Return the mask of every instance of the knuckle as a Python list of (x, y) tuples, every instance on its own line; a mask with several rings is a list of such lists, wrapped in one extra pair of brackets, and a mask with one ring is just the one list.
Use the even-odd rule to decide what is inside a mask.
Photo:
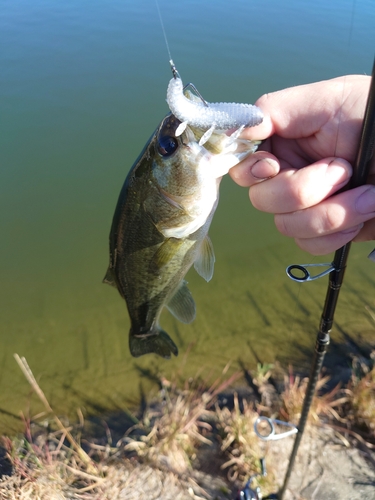
[(338, 207), (326, 206), (322, 215), (321, 220), (321, 234), (325, 234), (330, 233), (335, 231), (339, 231), (345, 220), (345, 212)]
[(305, 182), (301, 183), (299, 182), (295, 182), (290, 184), (289, 201), (298, 210), (303, 209), (308, 207), (311, 201), (310, 200), (309, 190), (310, 182)]
[(276, 214), (274, 217), (274, 222), (278, 231), (282, 234), (289, 237), (293, 237), (293, 230), (291, 222), (290, 217), (291, 214), (286, 215), (282, 214)]

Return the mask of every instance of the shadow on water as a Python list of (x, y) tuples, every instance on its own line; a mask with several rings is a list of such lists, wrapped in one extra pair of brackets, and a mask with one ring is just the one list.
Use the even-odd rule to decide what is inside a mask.
[(271, 323), (266, 314), (262, 309), (254, 297), (250, 292), (248, 290), (246, 294), (251, 303), (253, 307), (257, 312), (260, 317), (266, 326), (271, 326)]
[(92, 438), (102, 440), (108, 440), (108, 434), (109, 434), (113, 443), (116, 443), (123, 438), (126, 433), (135, 425), (141, 421), (146, 411), (150, 407), (150, 403), (147, 399), (147, 397), (141, 382), (139, 385), (139, 396), (137, 402), (137, 406), (130, 409), (124, 406), (123, 408), (109, 413), (105, 410), (100, 412), (95, 412), (92, 416), (87, 419), (85, 426), (85, 433), (88, 439)]
[[(329, 391), (338, 384), (344, 385), (348, 383), (352, 374), (354, 360), (370, 365), (371, 361), (371, 356), (375, 348), (375, 343), (361, 338), (355, 338), (339, 325), (336, 325), (342, 340), (332, 340), (324, 361), (323, 374), (331, 377), (324, 387), (324, 391)], [(147, 409), (153, 406), (154, 402), (144, 391), (142, 384), (139, 384), (139, 397), (136, 405), (130, 409), (125, 408), (105, 414), (105, 409), (98, 406), (91, 405), (94, 414), (100, 414), (100, 418), (93, 416), (88, 419), (88, 426), (90, 434), (97, 438), (105, 435), (109, 428), (113, 440), (119, 440), (137, 422), (141, 419)], [(219, 407), (228, 407), (231, 411), (234, 407), (234, 398), (237, 397), (241, 409), (244, 401), (260, 401), (262, 397), (258, 386), (254, 383), (253, 372), (250, 367), (255, 365), (239, 357), (237, 364), (242, 373), (245, 384), (239, 386), (226, 389), (217, 396), (217, 403)], [(311, 349), (296, 345), (297, 352), (296, 357), (299, 361), (298, 368), (293, 367), (293, 373), (302, 377), (308, 376), (312, 355)], [(157, 384), (160, 390), (163, 388), (160, 377), (156, 371), (137, 366), (140, 376)], [(287, 364), (283, 364), (285, 368), (275, 373), (276, 377), (270, 377), (269, 382), (279, 393), (283, 390), (284, 384), (283, 374)], [(266, 365), (265, 361), (257, 351), (255, 347), (248, 343), (249, 348), (258, 365)], [(304, 363), (299, 362), (303, 359)]]
[[(261, 394), (260, 394), (258, 386), (254, 383), (253, 378), (250, 373), (248, 368), (241, 359), (238, 362), (238, 363), (243, 373), (245, 381), (251, 390), (254, 394), (258, 401), (259, 400), (261, 399)], [(262, 362), (259, 359), (258, 363)]]
[(180, 348), (185, 348), (185, 342), (184, 338), (179, 329), (177, 321), (174, 321), (173, 326), (173, 330), (174, 334), (178, 341)]
[[(7, 410), (3, 408), (0, 408), (0, 414), (9, 418), (11, 422), (13, 422), (16, 427), (17, 428), (18, 428), (21, 421), (21, 419), (20, 415), (18, 415)], [(12, 424), (9, 425), (12, 426)]]
[(137, 371), (140, 378), (145, 378), (151, 382), (155, 383), (156, 384), (161, 388), (160, 381), (160, 373), (158, 376), (158, 372), (156, 368), (144, 367), (136, 363), (134, 364), (136, 371)]
[(305, 316), (309, 316), (311, 315), (311, 311), (306, 308), (303, 303), (300, 299), (298, 293), (295, 292), (290, 285), (284, 285), (284, 289), (291, 299), (293, 304), (295, 304), (298, 308)]
[[(326, 387), (331, 388), (337, 384), (346, 385), (349, 381), (352, 374), (354, 361), (360, 362), (370, 366), (371, 364), (371, 356), (375, 349), (375, 339), (372, 343), (367, 339), (352, 335), (343, 328), (337, 322), (335, 326), (340, 333), (340, 341), (332, 337), (323, 363), (322, 374), (330, 376), (330, 379)], [(294, 371), (302, 376), (309, 376), (311, 361), (314, 354), (314, 348), (310, 349), (304, 346), (295, 345), (296, 355), (296, 359), (300, 364), (293, 365), (293, 358), (285, 359), (280, 359), (281, 363), (289, 361), (291, 365), (299, 367)]]

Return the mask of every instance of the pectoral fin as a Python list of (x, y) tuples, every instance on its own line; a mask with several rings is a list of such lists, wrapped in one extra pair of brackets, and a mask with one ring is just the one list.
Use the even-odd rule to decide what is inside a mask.
[(203, 277), (206, 281), (210, 281), (213, 275), (215, 258), (213, 246), (210, 239), (207, 235), (202, 243), (200, 248), (198, 257), (194, 263), (194, 267), (198, 274)]
[(184, 323), (188, 323), (192, 322), (195, 318), (196, 313), (196, 309), (194, 300), (189, 290), (185, 281), (183, 280), (175, 293), (167, 305), (168, 310), (180, 321)]
[(159, 270), (166, 265), (176, 254), (179, 248), (183, 244), (183, 240), (175, 238), (168, 238), (163, 242), (154, 255), (151, 261), (151, 265), (156, 266)]

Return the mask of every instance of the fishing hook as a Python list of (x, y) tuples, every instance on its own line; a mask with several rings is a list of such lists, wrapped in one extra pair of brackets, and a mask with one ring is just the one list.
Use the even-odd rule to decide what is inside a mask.
[(209, 105), (208, 103), (203, 97), (193, 83), (187, 83), (183, 88), (184, 93), (190, 87), (200, 99), (204, 105), (205, 107), (209, 107)]
[[(183, 87), (183, 91), (187, 90), (190, 87), (196, 94), (200, 99), (204, 105), (204, 106), (209, 107), (208, 103), (207, 102), (200, 93), (193, 83), (188, 83)], [(171, 69), (173, 76), (174, 79), (181, 78), (177, 69), (172, 59), (169, 60), (169, 61)]]
[[(311, 263), (309, 264), (295, 264), (291, 265), (286, 268), (286, 273), (293, 281), (298, 282), (307, 282), (316, 280), (329, 274), (332, 272), (337, 270), (334, 263)], [(328, 268), (324, 271), (315, 275), (311, 275), (306, 268), (309, 267), (321, 267), (321, 265)], [(293, 271), (298, 271), (302, 272), (303, 276), (297, 276)]]
[[(259, 438), (265, 441), (273, 441), (280, 440), (298, 433), (298, 428), (293, 424), (264, 416), (259, 416), (254, 424), (254, 430)], [(290, 430), (278, 433), (276, 433), (275, 424), (290, 428)], [(258, 426), (264, 421), (267, 425), (266, 432), (260, 432)]]

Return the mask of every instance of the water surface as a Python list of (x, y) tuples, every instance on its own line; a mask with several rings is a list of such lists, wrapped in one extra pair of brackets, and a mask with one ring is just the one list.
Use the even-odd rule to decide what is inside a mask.
[[(217, 259), (214, 279), (208, 284), (192, 271), (187, 278), (198, 307), (197, 319), (192, 325), (182, 325), (165, 313), (162, 318), (163, 327), (175, 338), (181, 355), (169, 362), (152, 355), (136, 360), (129, 355), (127, 341), (129, 322), (125, 305), (115, 290), (101, 284), (108, 262), (108, 237), (112, 215), (123, 180), (148, 137), (168, 110), (164, 99), (170, 75), (167, 53), (154, 1), (91, 1), (4, 0), (0, 12), (0, 117), (0, 232), (1, 319), (0, 326), (0, 431), (12, 432), (20, 428), (19, 414), (31, 405), (31, 415), (41, 409), (14, 360), (13, 353), (25, 356), (56, 412), (73, 416), (78, 407), (91, 414), (129, 406), (154, 385), (149, 374), (196, 374), (201, 367), (218, 374), (230, 360), (234, 370), (241, 363), (253, 368), (257, 360), (303, 363), (310, 357), (326, 288), (326, 281), (301, 286), (289, 282), (284, 267), (293, 262), (309, 262), (312, 258), (295, 247), (294, 243), (276, 232), (270, 215), (259, 213), (250, 206), (247, 192), (225, 178), (221, 192), (221, 201), (210, 232)], [(185, 81), (192, 81), (208, 101), (254, 102), (260, 94), (291, 86), (352, 73), (370, 73), (375, 48), (375, 4), (369, 0), (300, 2), (296, 0), (176, 2), (159, 0), (174, 61)], [(372, 245), (354, 245), (338, 310), (334, 338), (339, 341), (346, 332), (357, 339), (374, 336), (374, 323), (366, 308), (374, 309), (375, 267), (365, 258)]]

